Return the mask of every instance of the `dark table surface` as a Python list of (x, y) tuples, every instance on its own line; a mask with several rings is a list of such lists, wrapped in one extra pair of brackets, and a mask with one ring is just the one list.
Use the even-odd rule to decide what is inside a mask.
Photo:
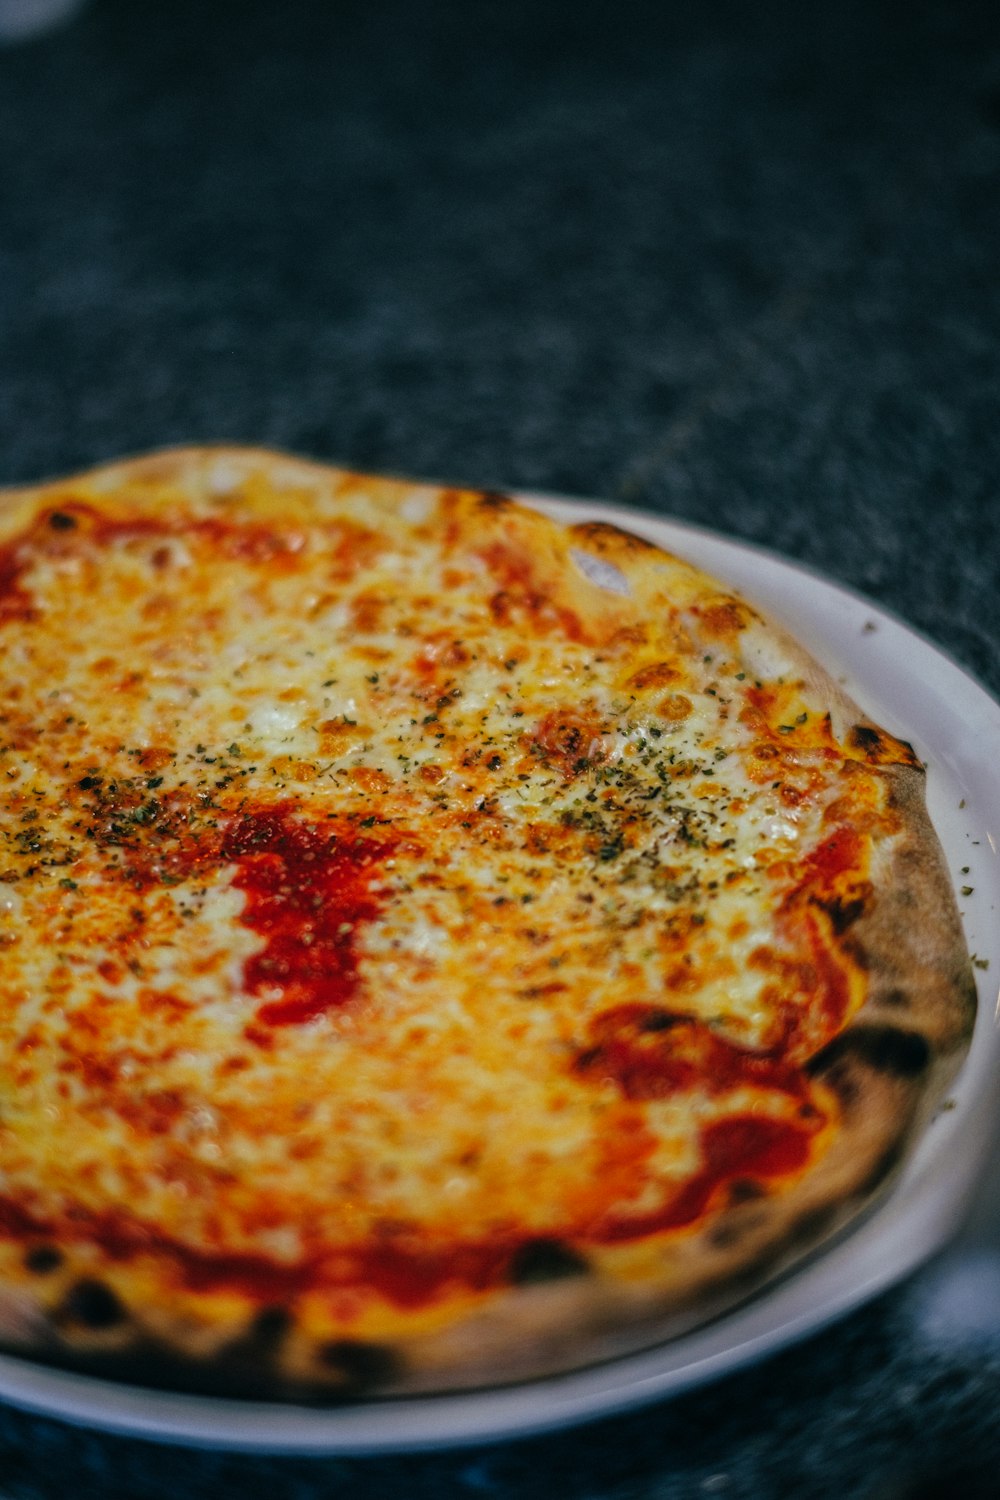
[[(274, 445), (348, 465), (485, 486), (551, 490), (617, 499), (768, 545), (868, 594), (931, 636), (994, 692), (1000, 691), (1000, 10), (991, 3), (619, 3), (261, 0), (95, 0), (59, 31), (0, 49), (0, 482), (27, 481), (150, 447), (209, 439)], [(90, 1432), (0, 1405), (0, 1496), (150, 1497), (513, 1496), (586, 1500), (1000, 1494), (1000, 1260), (988, 1252), (967, 1337), (944, 1336), (926, 1309), (947, 1293), (948, 1264), (934, 1266), (826, 1332), (714, 1385), (636, 1413), (550, 1436), (436, 1455), (324, 1459), (201, 1453)]]

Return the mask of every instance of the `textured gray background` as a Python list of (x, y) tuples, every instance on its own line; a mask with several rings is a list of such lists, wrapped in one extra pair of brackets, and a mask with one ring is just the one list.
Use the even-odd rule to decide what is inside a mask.
[[(28, 481), (150, 446), (215, 439), (273, 444), (352, 465), (494, 487), (529, 487), (615, 498), (762, 542), (856, 587), (902, 614), (1000, 692), (1000, 372), (1000, 10), (994, 3), (620, 3), (262, 0), (94, 0), (78, 20), (54, 36), (0, 52), (0, 481)], [(85, 1434), (0, 1407), (0, 1494), (99, 1496), (523, 1496), (587, 1500), (996, 1494), (1000, 1454), (1000, 1341), (933, 1341), (920, 1332), (926, 1277), (766, 1366), (668, 1406), (559, 1437), (432, 1459), (319, 1462), (201, 1456)]]

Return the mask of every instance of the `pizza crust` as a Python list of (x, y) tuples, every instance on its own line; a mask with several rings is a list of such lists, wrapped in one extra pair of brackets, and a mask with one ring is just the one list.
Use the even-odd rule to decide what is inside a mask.
[[(975, 990), (945, 862), (925, 808), (923, 771), (914, 757), (880, 761), (887, 739), (821, 666), (783, 631), (755, 618), (747, 633), (760, 662), (783, 659), (801, 675), (810, 696), (829, 707), (837, 737), (853, 738), (859, 758), (876, 767), (902, 831), (879, 847), (873, 878), (875, 895), (849, 916), (845, 942), (869, 981), (866, 1002), (809, 1063), (809, 1074), (840, 1103), (842, 1126), (818, 1164), (789, 1189), (773, 1195), (753, 1184), (696, 1230), (664, 1237), (648, 1275), (632, 1283), (607, 1278), (582, 1249), (541, 1236), (522, 1261), (520, 1280), (453, 1324), (423, 1328), (406, 1337), (315, 1340), (297, 1324), (293, 1310), (276, 1298), (243, 1322), (202, 1325), (164, 1304), (126, 1306), (86, 1247), (35, 1247), (17, 1281), (0, 1285), (0, 1344), (34, 1359), (145, 1385), (258, 1398), (320, 1402), (489, 1386), (544, 1376), (654, 1345), (738, 1304), (828, 1241), (884, 1190), (951, 1084), (967, 1048), (975, 1014)], [(108, 466), (86, 480), (106, 495), (168, 485), (183, 493), (231, 488), (260, 471), (307, 506), (310, 492), (341, 481), (324, 467), (260, 450), (218, 447), (175, 450)], [(561, 572), (564, 603), (600, 613), (595, 584), (612, 612), (620, 596), (654, 586), (661, 553), (651, 543), (601, 522), (573, 526), (566, 535), (547, 525), (537, 535)], [(0, 506), (0, 532), (14, 536), (40, 507), (72, 490), (72, 480), (7, 493)], [(392, 481), (374, 481), (388, 504), (418, 492)], [(509, 506), (505, 497), (482, 497), (483, 508)]]

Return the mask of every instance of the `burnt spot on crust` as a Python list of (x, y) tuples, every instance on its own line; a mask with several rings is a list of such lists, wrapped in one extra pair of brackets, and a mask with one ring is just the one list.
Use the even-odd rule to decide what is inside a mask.
[(41, 1244), (29, 1248), (25, 1253), (23, 1262), (26, 1269), (33, 1274), (44, 1275), (49, 1274), (61, 1267), (64, 1259), (62, 1252), (55, 1245)]
[(815, 1246), (835, 1228), (837, 1219), (837, 1210), (834, 1204), (822, 1204), (805, 1212), (795, 1222), (792, 1234), (793, 1241), (803, 1246), (810, 1247)]
[(350, 1396), (361, 1395), (373, 1389), (384, 1386), (400, 1374), (399, 1357), (385, 1345), (360, 1340), (340, 1339), (324, 1343), (317, 1352), (319, 1364), (338, 1380), (339, 1394)]
[(871, 900), (871, 887), (867, 885), (863, 889), (851, 895), (820, 900), (816, 899), (814, 903), (827, 913), (835, 934), (841, 935), (864, 914)]
[(519, 1248), (512, 1259), (509, 1269), (509, 1278), (512, 1284), (519, 1286), (535, 1285), (585, 1274), (589, 1268), (586, 1259), (565, 1242), (555, 1238), (542, 1237), (528, 1241)]
[(63, 1368), (148, 1389), (217, 1397), (318, 1402), (331, 1399), (321, 1386), (313, 1383), (300, 1388), (282, 1375), (272, 1360), (234, 1360), (231, 1349), (204, 1360), (178, 1351), (159, 1339), (139, 1334), (132, 1326), (125, 1347), (77, 1347), (71, 1341), (55, 1349), (35, 1351), (34, 1357)]
[(726, 1191), (729, 1213), (724, 1213), (709, 1230), (708, 1239), (714, 1249), (728, 1250), (757, 1229), (761, 1221), (762, 1212), (767, 1212), (763, 1205), (768, 1196), (767, 1190), (760, 1182), (747, 1178), (738, 1178), (729, 1183)]
[[(322, 1408), (338, 1405), (369, 1393), (384, 1379), (397, 1377), (401, 1365), (378, 1346), (353, 1345), (333, 1344), (329, 1348), (342, 1351), (338, 1361), (312, 1376), (301, 1377), (284, 1369), (276, 1355), (252, 1358), (245, 1342), (235, 1358), (233, 1347), (205, 1358), (172, 1347), (164, 1341), (138, 1333), (133, 1326), (125, 1347), (81, 1347), (70, 1341), (33, 1351), (33, 1358), (45, 1364), (148, 1389), (215, 1397), (291, 1402)], [(351, 1384), (344, 1377), (346, 1366), (353, 1359), (352, 1373), (370, 1377), (363, 1383), (356, 1378)], [(358, 1360), (357, 1347), (369, 1350), (368, 1357)]]
[(712, 1227), (708, 1236), (709, 1242), (714, 1249), (723, 1251), (728, 1250), (738, 1243), (746, 1234), (750, 1228), (742, 1218), (736, 1221), (724, 1217)]
[(879, 996), (880, 1003), (893, 1008), (909, 1008), (912, 1003), (910, 995), (900, 987), (896, 986), (888, 989)]
[(850, 742), (856, 748), (866, 753), (877, 753), (881, 744), (881, 736), (878, 729), (866, 726), (856, 725), (850, 731)]
[(852, 727), (848, 735), (848, 744), (870, 764), (877, 765), (903, 764), (922, 770), (923, 766), (913, 749), (908, 743), (898, 739), (876, 726), (859, 724)]
[(478, 495), (478, 505), (483, 509), (495, 512), (510, 508), (514, 503), (509, 496), (501, 492), (483, 491)]
[(126, 1309), (114, 1291), (103, 1282), (93, 1278), (85, 1278), (75, 1283), (69, 1290), (59, 1309), (57, 1316), (59, 1322), (72, 1323), (94, 1330), (107, 1329), (120, 1324), (126, 1319)]
[[(850, 1063), (856, 1062), (873, 1071), (899, 1079), (917, 1079), (926, 1071), (931, 1062), (931, 1048), (925, 1037), (917, 1032), (887, 1025), (872, 1025), (857, 1025), (836, 1037), (811, 1060), (807, 1070), (814, 1075), (819, 1074), (839, 1089), (850, 1080)], [(856, 1090), (852, 1082), (849, 1087), (851, 1097)]]
[(669, 1030), (681, 1025), (688, 1024), (695, 1018), (687, 1013), (670, 1011), (657, 1006), (649, 1006), (639, 1021), (639, 1031), (654, 1033)]
[[(756, 1209), (751, 1205), (744, 1211), (736, 1210), (718, 1222), (706, 1238), (706, 1243), (726, 1258), (727, 1289), (741, 1288), (754, 1293), (777, 1273), (786, 1269), (804, 1254), (815, 1250), (842, 1226), (848, 1197), (842, 1196), (836, 1200), (816, 1202), (787, 1218), (781, 1215), (772, 1221), (776, 1231), (758, 1253), (751, 1252), (762, 1232), (770, 1233), (772, 1224), (771, 1207), (765, 1203)], [(875, 1190), (896, 1163), (898, 1155), (888, 1151), (880, 1155), (877, 1167), (861, 1186), (851, 1189), (850, 1198), (858, 1199)], [(744, 1245), (739, 1263), (741, 1241)]]
[(766, 1192), (760, 1182), (749, 1178), (735, 1178), (728, 1184), (728, 1198), (730, 1205), (735, 1206), (751, 1201), (758, 1200), (766, 1196)]
[(246, 1340), (247, 1344), (259, 1349), (273, 1350), (283, 1339), (293, 1325), (294, 1320), (290, 1311), (284, 1305), (274, 1304), (260, 1309), (254, 1317), (247, 1331)]
[(243, 1332), (225, 1347), (219, 1358), (219, 1369), (227, 1371), (239, 1389), (248, 1390), (256, 1384), (260, 1389), (266, 1389), (271, 1375), (277, 1367), (282, 1345), (294, 1322), (291, 1312), (282, 1304), (272, 1304), (263, 1307), (256, 1312)]
[(814, 1072), (822, 1071), (825, 1082), (835, 1090), (844, 1109), (848, 1111), (857, 1104), (861, 1091), (861, 1081), (857, 1071), (848, 1058), (841, 1056), (826, 1063), (821, 1071), (817, 1065), (818, 1059), (814, 1060), (812, 1067), (806, 1070)]

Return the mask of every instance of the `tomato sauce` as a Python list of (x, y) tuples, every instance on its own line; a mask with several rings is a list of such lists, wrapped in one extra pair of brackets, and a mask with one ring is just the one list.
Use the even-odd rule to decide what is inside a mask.
[(812, 958), (817, 980), (816, 989), (817, 1005), (825, 1026), (825, 1034), (830, 1037), (837, 1032), (846, 1018), (851, 1000), (851, 988), (847, 972), (838, 961), (820, 930), (817, 921), (808, 922), (808, 934)]
[(9, 620), (30, 620), (35, 612), (30, 595), (22, 588), (21, 579), (24, 565), (18, 544), (9, 543), (0, 548), (0, 625)]
[(243, 965), (246, 992), (262, 1001), (249, 1036), (256, 1041), (266, 1041), (266, 1028), (308, 1021), (349, 1002), (358, 990), (358, 929), (379, 914), (383, 900), (378, 884), (380, 866), (397, 849), (398, 841), (386, 837), (370, 838), (348, 819), (309, 820), (298, 815), (293, 803), (243, 805), (235, 819), (221, 830), (213, 819), (203, 826), (192, 815), (191, 799), (175, 794), (142, 804), (142, 795), (131, 788), (105, 788), (97, 776), (84, 778), (78, 785), (94, 796), (94, 826), (109, 843), (125, 848), (127, 881), (138, 890), (165, 883), (173, 886), (192, 877), (203, 879), (221, 866), (235, 866), (232, 883), (246, 898), (239, 922), (264, 938), (264, 947)]
[[(192, 1292), (233, 1291), (260, 1303), (291, 1299), (311, 1291), (373, 1293), (400, 1308), (424, 1307), (452, 1287), (477, 1294), (509, 1283), (519, 1253), (531, 1242), (527, 1236), (501, 1234), (489, 1239), (421, 1246), (414, 1237), (373, 1239), (324, 1254), (314, 1252), (291, 1264), (254, 1253), (200, 1252), (123, 1213), (83, 1214), (62, 1225), (33, 1216), (11, 1200), (0, 1198), (0, 1232), (10, 1238), (62, 1244), (78, 1240), (98, 1245), (113, 1262), (124, 1263), (142, 1254), (154, 1254), (173, 1266), (177, 1282)], [(612, 1245), (692, 1225), (710, 1209), (719, 1191), (731, 1182), (778, 1177), (798, 1170), (808, 1162), (810, 1137), (817, 1125), (742, 1114), (710, 1124), (701, 1133), (702, 1168), (661, 1207), (641, 1215), (610, 1214), (584, 1232), (566, 1235), (586, 1243)]]
[(638, 1004), (621, 1005), (596, 1015), (591, 1030), (593, 1045), (578, 1054), (573, 1068), (579, 1077), (614, 1080), (627, 1099), (641, 1101), (665, 1098), (688, 1089), (703, 1089), (716, 1096), (744, 1084), (779, 1091), (797, 1098), (806, 1098), (808, 1084), (802, 1070), (787, 1062), (783, 1055), (785, 1041), (777, 1048), (758, 1050), (742, 1047), (721, 1036), (695, 1017), (654, 1005)]
[(655, 1233), (691, 1226), (708, 1211), (719, 1190), (733, 1182), (781, 1176), (800, 1170), (808, 1162), (810, 1137), (818, 1127), (818, 1120), (795, 1122), (753, 1115), (739, 1115), (706, 1125), (701, 1132), (702, 1167), (663, 1206), (638, 1216), (610, 1214), (592, 1235), (597, 1242), (607, 1244), (626, 1242)]
[[(798, 1101), (794, 1119), (742, 1112), (703, 1125), (699, 1139), (700, 1165), (694, 1174), (656, 1207), (635, 1216), (611, 1209), (584, 1223), (566, 1222), (553, 1238), (576, 1246), (621, 1244), (691, 1226), (725, 1201), (722, 1196), (730, 1183), (759, 1182), (797, 1172), (809, 1162), (811, 1140), (825, 1120), (809, 1102), (803, 1073), (776, 1056), (737, 1048), (687, 1016), (658, 1012), (654, 1006), (630, 1005), (606, 1013), (595, 1021), (596, 1047), (579, 1061), (580, 1072), (599, 1067), (603, 1076), (614, 1076), (628, 1098), (652, 1099), (707, 1081), (719, 1091), (746, 1083), (789, 1094)], [(32, 1244), (86, 1242), (98, 1245), (112, 1262), (123, 1263), (147, 1253), (162, 1259), (176, 1283), (195, 1293), (230, 1290), (262, 1304), (318, 1291), (380, 1297), (400, 1308), (424, 1307), (453, 1289), (476, 1295), (510, 1283), (531, 1237), (515, 1232), (438, 1244), (423, 1238), (419, 1225), (409, 1232), (378, 1235), (345, 1246), (308, 1249), (299, 1260), (286, 1263), (258, 1253), (196, 1250), (121, 1210), (95, 1214), (79, 1209), (58, 1220), (45, 1219), (0, 1196), (0, 1234)], [(288, 808), (244, 815), (227, 833), (222, 854), (237, 865), (236, 883), (249, 896), (244, 922), (268, 937), (268, 946), (248, 968), (249, 988), (269, 992), (278, 982), (285, 995), (266, 1003), (260, 1014), (272, 1026), (305, 1019), (349, 999), (356, 981), (356, 959), (346, 927), (372, 916), (378, 905), (370, 886), (388, 846), (347, 833), (335, 835), (295, 820)], [(330, 934), (307, 944), (321, 910)], [(643, 1056), (634, 1038), (651, 1037), (655, 1045)]]
[(795, 889), (796, 892), (817, 887), (823, 894), (831, 890), (837, 877), (849, 872), (858, 870), (862, 861), (862, 845), (858, 833), (848, 825), (839, 827), (802, 861), (803, 874)]
[(259, 1021), (272, 1026), (304, 1022), (347, 1003), (355, 994), (358, 982), (357, 927), (377, 916), (382, 903), (375, 887), (381, 862), (393, 851), (392, 841), (368, 839), (351, 830), (296, 820), (290, 808), (279, 807), (242, 813), (223, 838), (219, 857), (238, 868), (233, 884), (247, 896), (241, 922), (266, 939), (266, 946), (245, 965), (245, 981), (250, 994), (267, 998), (256, 1015)]

